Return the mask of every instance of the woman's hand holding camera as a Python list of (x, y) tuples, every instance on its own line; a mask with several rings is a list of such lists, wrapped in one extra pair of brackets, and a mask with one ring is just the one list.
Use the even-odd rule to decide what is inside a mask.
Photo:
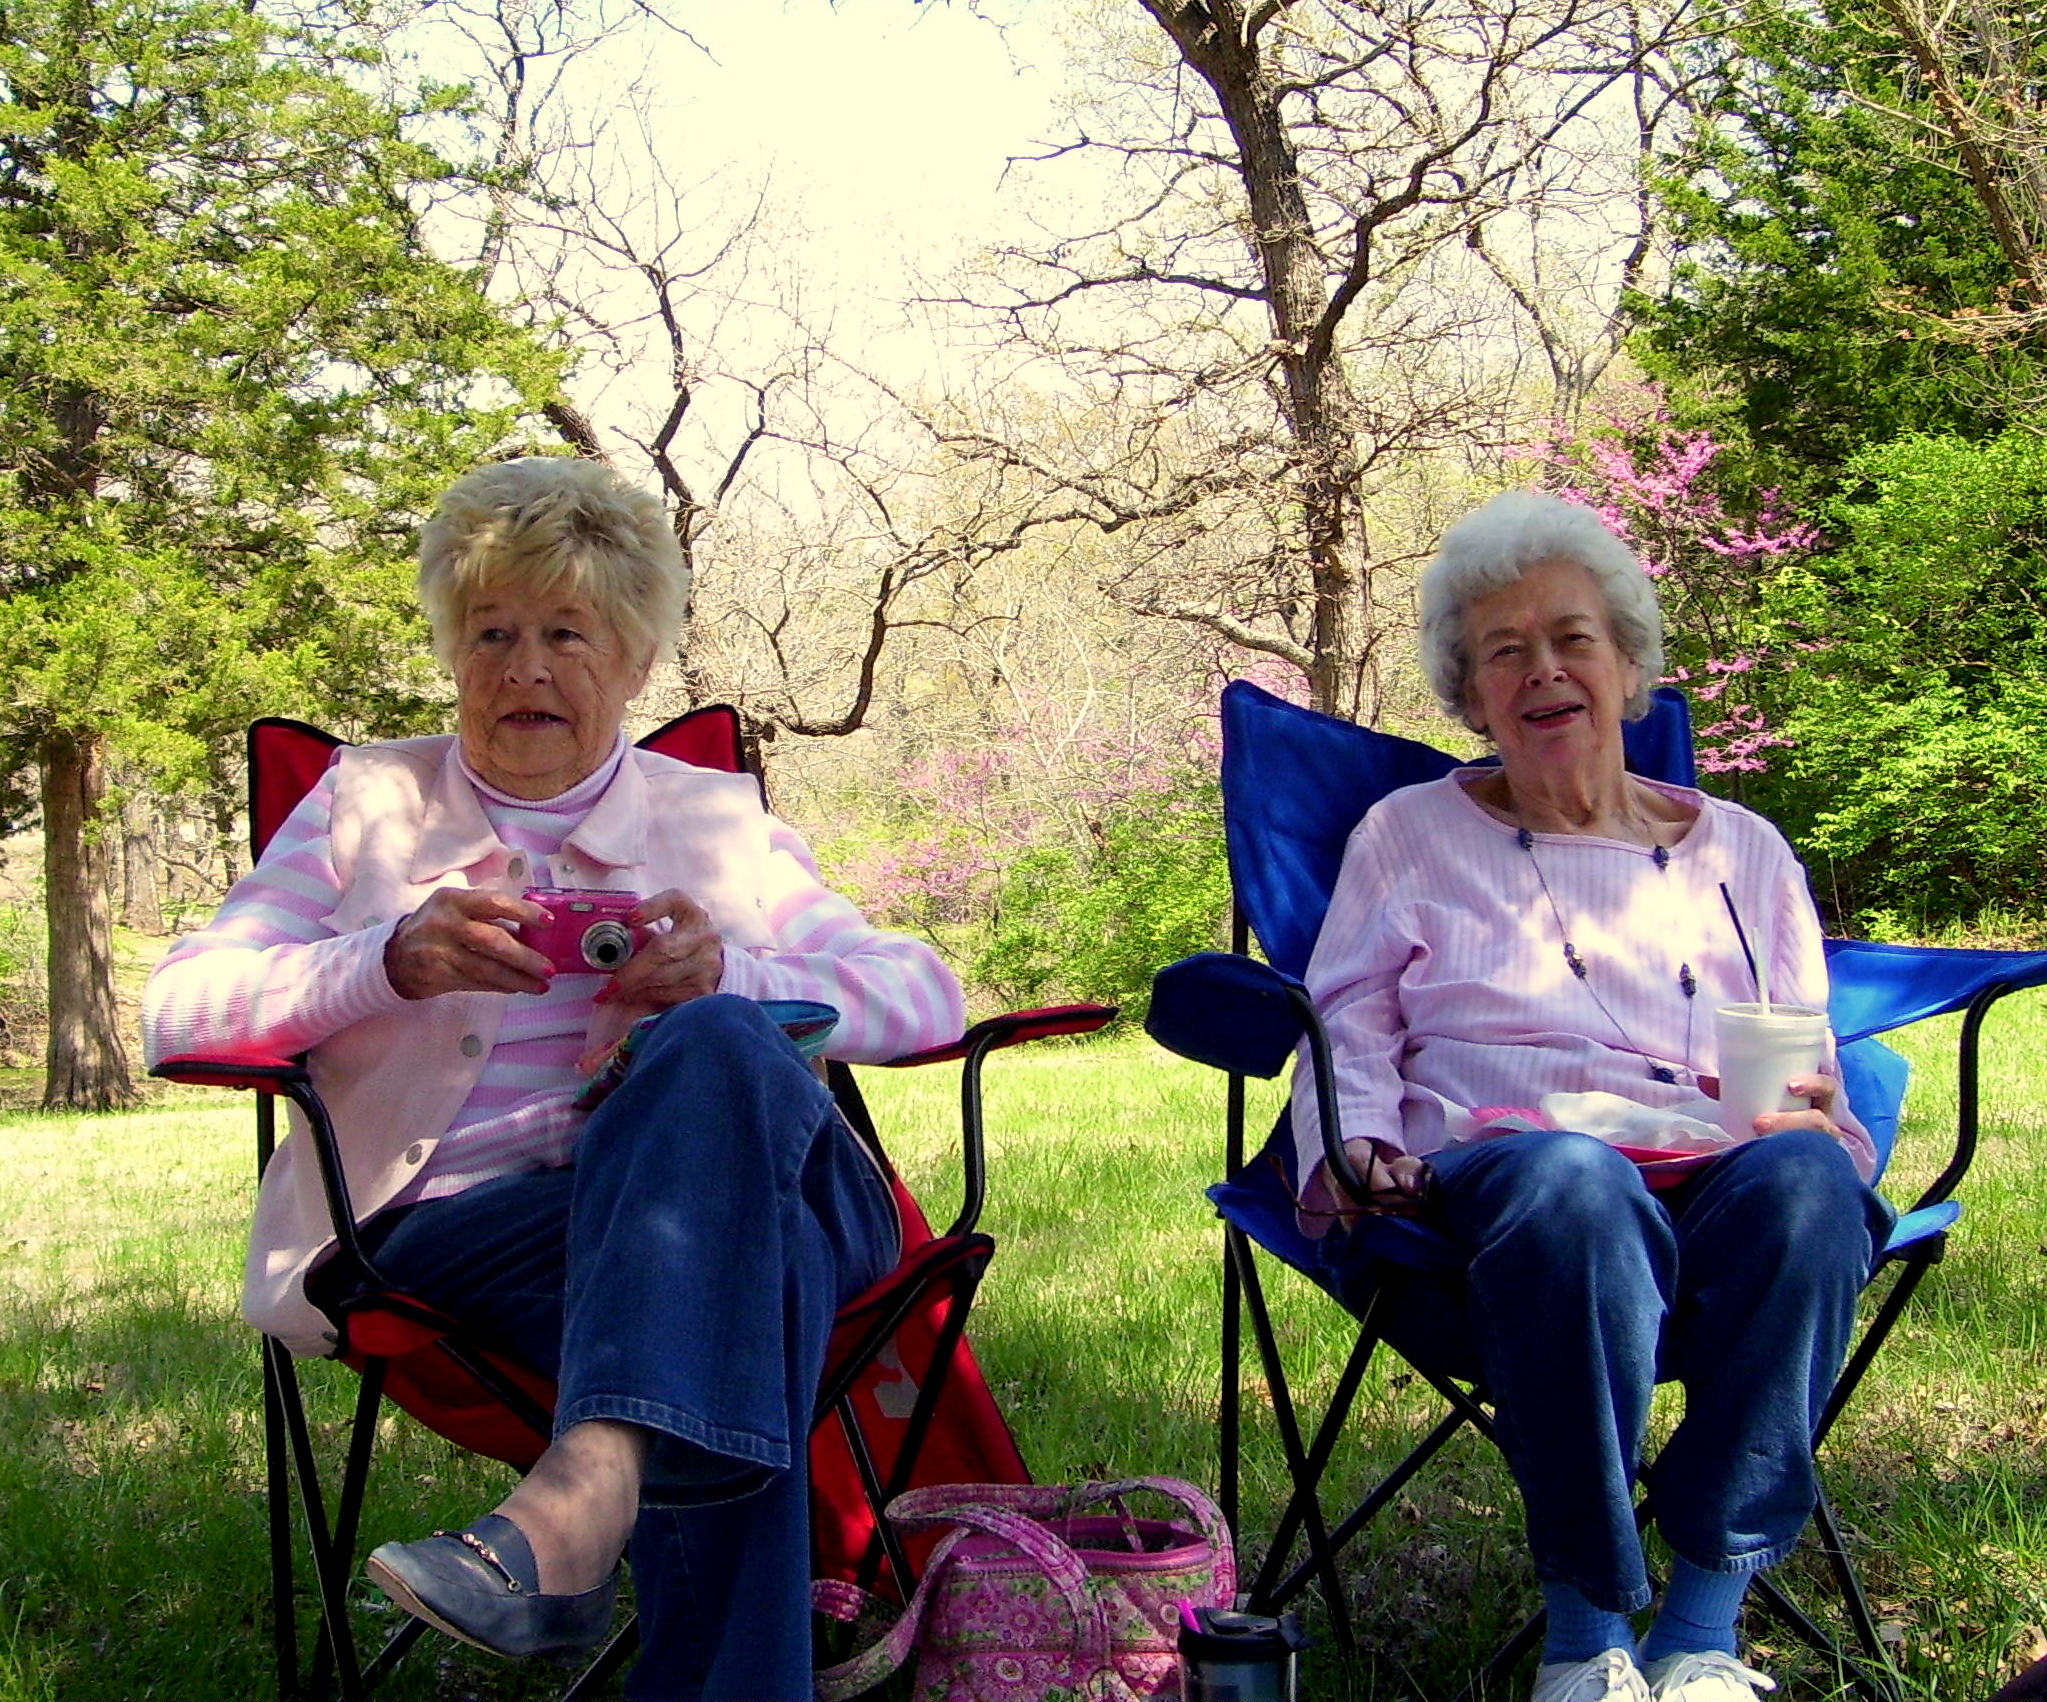
[(546, 912), (530, 902), (486, 889), (440, 888), (397, 926), (384, 949), (384, 969), (393, 989), (408, 1000), (420, 1000), (451, 992), (546, 993), (553, 968), (544, 956), (527, 945), (506, 924), (537, 924), (546, 921)]
[[(513, 926), (539, 927), (549, 922), (549, 912), (537, 903), (482, 889), (442, 888), (398, 924), (384, 950), (384, 966), (392, 988), (411, 1001), (453, 992), (546, 993), (555, 970), (546, 956), (521, 940)], [(601, 1012), (592, 1022), (587, 1050), (578, 1067), (587, 1075), (634, 1019), (717, 991), (723, 968), (723, 944), (707, 913), (681, 890), (669, 889), (639, 901), (623, 920), (634, 930), (647, 929), (633, 953), (594, 995)]]
[(636, 930), (666, 919), (671, 927), (651, 933), (596, 995), (586, 1048), (575, 1067), (585, 1076), (596, 1073), (633, 1020), (717, 991), (723, 965), (722, 941), (702, 908), (679, 890), (669, 889), (640, 901), (625, 919)]
[(595, 996), (599, 1004), (625, 1006), (640, 1016), (716, 992), (723, 972), (723, 944), (707, 913), (681, 890), (671, 888), (640, 901), (625, 919), (631, 927), (646, 928), (665, 919), (671, 927), (653, 932)]

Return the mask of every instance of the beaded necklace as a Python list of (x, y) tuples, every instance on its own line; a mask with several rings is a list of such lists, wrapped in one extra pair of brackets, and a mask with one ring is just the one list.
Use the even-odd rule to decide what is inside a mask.
[[(1528, 856), (1557, 926), (1566, 965), (1619, 1036), (1622, 1050), (1645, 1060), (1651, 1080), (1670, 1085), (1678, 1081), (1678, 1070), (1658, 1062), (1634, 1042), (1625, 1027), (1613, 1013), (1590, 978), (1587, 963), (1576, 947), (1536, 853), (1536, 836), (1524, 825), (1517, 825), (1517, 843)], [(1679, 963), (1676, 982), (1685, 1003), (1686, 1021), (1683, 1069), (1690, 1070), (1697, 980), (1688, 962)], [(1652, 861), (1659, 873), (1666, 872), (1671, 858), (1668, 849), (1659, 842), (1652, 851)]]

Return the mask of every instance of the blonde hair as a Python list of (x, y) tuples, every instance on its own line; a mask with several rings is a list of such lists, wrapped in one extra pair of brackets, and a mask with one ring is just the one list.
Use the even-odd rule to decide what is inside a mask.
[(437, 657), (452, 671), (465, 608), (486, 582), (541, 591), (556, 589), (586, 599), (620, 637), (634, 662), (649, 661), (674, 639), (688, 607), (689, 572), (676, 537), (659, 502), (595, 461), (569, 457), (526, 457), (476, 468), (447, 489), (419, 538), (418, 593), (430, 623)]

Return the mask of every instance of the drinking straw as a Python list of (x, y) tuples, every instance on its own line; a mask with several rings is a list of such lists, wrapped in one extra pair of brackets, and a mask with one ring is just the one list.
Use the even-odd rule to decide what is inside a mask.
[(1766, 968), (1760, 964), (1751, 946), (1727, 884), (1721, 881), (1719, 888), (1742, 950), (1757, 986), (1759, 1001), (1764, 1013), (1769, 1014), (1771, 1001), (1769, 995)]

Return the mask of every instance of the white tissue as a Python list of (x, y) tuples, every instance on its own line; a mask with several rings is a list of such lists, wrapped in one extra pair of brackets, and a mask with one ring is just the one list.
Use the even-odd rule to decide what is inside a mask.
[(1717, 1122), (1717, 1102), (1701, 1097), (1667, 1108), (1650, 1107), (1613, 1093), (1596, 1092), (1554, 1093), (1543, 1096), (1539, 1107), (1554, 1127), (1589, 1134), (1609, 1144), (1682, 1153), (1718, 1151), (1734, 1143)]

